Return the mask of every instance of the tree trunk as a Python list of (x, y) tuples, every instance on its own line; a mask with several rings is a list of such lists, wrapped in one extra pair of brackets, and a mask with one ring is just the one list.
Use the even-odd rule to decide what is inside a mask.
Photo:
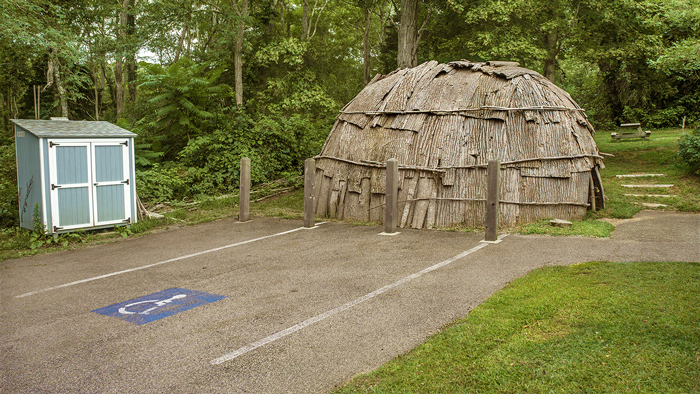
[(248, 10), (248, 0), (242, 0), (241, 11), (240, 9), (237, 31), (237, 36), (235, 48), (234, 59), (235, 87), (235, 95), (236, 105), (240, 108), (243, 104), (243, 89), (242, 66), (242, 51), (243, 39), (245, 28), (244, 18), (247, 16)]
[(94, 98), (95, 116), (95, 120), (98, 121), (100, 120), (99, 109), (99, 103), (100, 99), (98, 86), (99, 78), (100, 78), (98, 68), (97, 66), (93, 61), (92, 68), (94, 91)]
[(175, 63), (179, 61), (182, 51), (184, 44), (185, 37), (187, 30), (188, 29), (184, 26), (180, 35), (175, 55), (173, 62)]
[(114, 68), (115, 86), (115, 98), (116, 114), (119, 115), (123, 113), (125, 108), (124, 92), (123, 83), (123, 61), (121, 57), (117, 57)]
[(116, 89), (115, 100), (116, 114), (119, 115), (123, 113), (125, 109), (125, 98), (124, 89), (123, 66), (125, 54), (124, 46), (126, 43), (128, 15), (127, 11), (131, 0), (123, 0), (122, 5), (122, 9), (120, 13), (118, 31), (119, 29), (119, 36), (122, 42), (122, 48), (116, 55), (114, 71), (115, 77), (115, 85)]
[(621, 98), (621, 91), (618, 80), (619, 70), (619, 64), (615, 61), (603, 60), (599, 62), (599, 67), (602, 77), (606, 96), (611, 112), (611, 121), (618, 126), (621, 123), (623, 111), (623, 106)]
[[(105, 58), (103, 57), (101, 63), (100, 61), (100, 65), (102, 72), (102, 89), (104, 89), (105, 82), (108, 88), (109, 96), (113, 103), (116, 103), (116, 90), (114, 81), (111, 77), (112, 74), (108, 75)], [(105, 102), (104, 97), (102, 102)]]
[(57, 93), (58, 93), (61, 110), (61, 116), (67, 118), (68, 116), (68, 111), (67, 94), (62, 76), (61, 75), (61, 70), (60, 64), (56, 63), (53, 68), (54, 74), (54, 80)]
[(136, 102), (137, 89), (136, 85), (137, 71), (137, 65), (136, 60), (134, 56), (129, 59), (128, 66), (128, 71), (127, 78), (128, 82), (129, 100), (132, 104)]
[(418, 0), (401, 0), (401, 12), (398, 33), (398, 49), (397, 62), (398, 68), (405, 68), (417, 66), (417, 51), (415, 50), (417, 45), (417, 20)]
[(309, 26), (309, 2), (308, 0), (304, 0), (303, 4), (302, 17), (302, 30), (301, 39), (303, 40), (308, 38)]
[[(133, 47), (130, 47), (127, 64), (128, 64), (128, 71), (127, 76), (129, 96), (129, 100), (131, 103), (135, 103), (137, 94), (136, 81), (137, 76), (136, 72), (137, 68), (136, 54), (133, 49)], [(127, 34), (131, 36), (135, 35), (135, 17), (133, 13), (129, 13), (127, 20)], [(135, 4), (136, 0), (134, 0)]]
[(556, 32), (550, 32), (545, 35), (545, 45), (548, 52), (548, 57), (545, 61), (544, 70), (544, 76), (552, 82), (556, 84), (557, 57), (558, 53), (558, 37)]
[(286, 31), (286, 24), (285, 20), (286, 6), (284, 2), (284, 0), (280, 0), (279, 3), (280, 13), (280, 17), (281, 31), (283, 34), (283, 36)]
[(366, 86), (370, 82), (371, 78), (371, 58), (369, 36), (371, 25), (371, 14), (369, 8), (365, 7), (364, 11), (365, 21), (363, 43), (363, 51), (364, 73), (364, 81)]

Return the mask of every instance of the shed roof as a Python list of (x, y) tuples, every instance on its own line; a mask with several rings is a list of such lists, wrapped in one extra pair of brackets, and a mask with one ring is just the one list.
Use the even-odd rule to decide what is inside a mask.
[(106, 121), (76, 121), (54, 120), (38, 120), (12, 119), (11, 121), (18, 126), (38, 137), (64, 137), (69, 138), (92, 137), (136, 137), (136, 134), (110, 123)]

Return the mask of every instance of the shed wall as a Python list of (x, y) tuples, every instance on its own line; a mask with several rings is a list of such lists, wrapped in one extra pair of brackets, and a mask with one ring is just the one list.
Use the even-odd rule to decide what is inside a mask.
[(40, 154), (40, 139), (19, 126), (15, 125), (16, 154), (19, 204), (20, 224), (22, 228), (33, 229), (33, 214), (36, 203), (39, 204), (40, 213), (43, 218), (43, 210), (41, 194), (41, 177)]

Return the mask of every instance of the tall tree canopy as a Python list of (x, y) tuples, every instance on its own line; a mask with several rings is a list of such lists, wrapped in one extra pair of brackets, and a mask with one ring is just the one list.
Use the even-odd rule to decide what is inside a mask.
[(142, 168), (154, 183), (186, 179), (198, 193), (215, 193), (235, 187), (236, 157), (245, 154), (253, 158), (258, 181), (300, 170), (301, 162), (321, 146), (338, 110), (378, 73), (388, 73), (399, 67), (411, 67), (428, 60), (514, 60), (541, 73), (573, 94), (599, 128), (627, 121), (640, 121), (654, 127), (696, 122), (700, 115), (700, 0), (159, 0), (0, 0), (0, 144), (11, 142), (10, 118), (34, 118), (36, 86), (41, 93), (40, 117), (63, 116), (75, 119), (114, 121), (140, 134), (138, 151)]

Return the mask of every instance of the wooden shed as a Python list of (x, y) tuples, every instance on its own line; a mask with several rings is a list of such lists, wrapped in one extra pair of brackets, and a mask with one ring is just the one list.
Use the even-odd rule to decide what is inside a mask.
[(105, 121), (33, 120), (11, 120), (14, 124), (17, 162), (19, 207), (21, 227), (32, 229), (34, 208), (38, 203), (42, 222), (48, 234), (54, 234), (79, 229), (94, 229), (136, 223), (136, 208), (135, 175), (133, 142), (135, 134)]
[(535, 71), (519, 67), (516, 62), (497, 62), (477, 63), (462, 60), (446, 64), (430, 61), (413, 68), (397, 70), (386, 76), (378, 75), (350, 102), (341, 110), (320, 154), (316, 158), (316, 216), (382, 222), (387, 159), (396, 158), (399, 164), (398, 224), (402, 227), (423, 228), (448, 227), (458, 224), (479, 228), (484, 224), (486, 189), (486, 169), (489, 159), (499, 159), (501, 163), (500, 222), (501, 226), (512, 226), (545, 218), (582, 219), (588, 209), (602, 208), (605, 200), (598, 170), (604, 166), (592, 136), (595, 132), (584, 112), (567, 93)]

